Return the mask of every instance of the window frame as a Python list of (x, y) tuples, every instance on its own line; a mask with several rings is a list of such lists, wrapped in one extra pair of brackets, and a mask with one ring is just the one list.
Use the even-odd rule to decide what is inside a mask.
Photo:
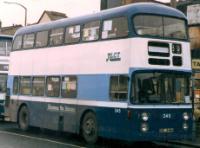
[[(46, 76), (45, 87), (45, 96), (51, 98), (60, 98), (61, 94), (61, 78), (62, 77), (58, 76), (54, 75), (56, 76)], [(54, 77), (59, 78), (59, 87), (58, 92), (59, 90), (58, 96), (52, 96), (48, 95), (48, 79)]]
[[(155, 73), (153, 72), (158, 73), (169, 74), (169, 73), (175, 78), (174, 76), (185, 76), (182, 78), (186, 78), (187, 79), (186, 83), (188, 83), (188, 88), (186, 92), (186, 96), (190, 96), (190, 78), (192, 74), (190, 72), (186, 72), (174, 71), (172, 72), (168, 70), (163, 70), (165, 71), (161, 70), (138, 70), (136, 71), (131, 74), (130, 89), (130, 102), (131, 104), (142, 105), (170, 105), (174, 104), (172, 105), (184, 105), (188, 103), (183, 102), (185, 103), (165, 103), (167, 102), (163, 103), (140, 103), (142, 102), (137, 103), (135, 102), (138, 98), (138, 96), (136, 92), (137, 88), (136, 84), (137, 84), (136, 80), (136, 76), (139, 74), (142, 74)], [(193, 102), (189, 103), (190, 104)]]
[[(49, 38), (50, 30), (42, 30), (40, 31), (35, 32), (35, 46), (33, 47), (38, 48), (44, 48), (49, 46), (49, 42), (50, 36)], [(47, 32), (47, 42), (45, 46), (36, 46), (37, 38), (37, 33), (41, 33), (42, 32)]]
[[(129, 98), (129, 76), (126, 74), (121, 74), (117, 75), (110, 75), (109, 84), (109, 97), (111, 101), (123, 102), (127, 102)], [(118, 97), (117, 98), (113, 98), (112, 95), (111, 96), (113, 90), (112, 89), (112, 85), (111, 81), (112, 83), (112, 78), (117, 77), (118, 82), (118, 86), (116, 87), (119, 87), (118, 89), (120, 89), (120, 87), (120, 86), (121, 86), (119, 82), (120, 82), (120, 77), (122, 76), (127, 78), (127, 87), (126, 85), (127, 89), (127, 92), (125, 93), (118, 93), (123, 91), (121, 90), (116, 90), (116, 92), (114, 93), (116, 93)], [(125, 94), (128, 96), (125, 98), (121, 98), (120, 99), (119, 94)]]
[(4, 81), (5, 83), (4, 82), (5, 85), (3, 86), (4, 90), (3, 92), (2, 87), (0, 91), (0, 92), (5, 93), (7, 88), (7, 86), (8, 74), (6, 74), (2, 73), (1, 75), (0, 73), (0, 76), (4, 76), (5, 79), (2, 79), (6, 81)]
[[(91, 20), (82, 24), (81, 27), (82, 25), (81, 29), (82, 27), (81, 32), (81, 39), (82, 43), (93, 42), (100, 40), (101, 40), (101, 32), (102, 28), (101, 30), (102, 26), (102, 20), (100, 19), (98, 20)], [(82, 39), (84, 38), (84, 33), (85, 25), (93, 22), (99, 22), (99, 27), (98, 32), (99, 30), (98, 37), (99, 38), (92, 40), (86, 40)]]
[[(15, 51), (22, 50), (23, 42), (23, 34), (20, 34), (16, 36), (13, 41), (12, 45), (11, 49), (12, 47), (11, 51)], [(14, 48), (14, 44), (16, 40), (16, 38), (19, 38), (17, 37), (21, 37), (21, 44), (19, 48)]]
[[(126, 16), (115, 16), (115, 17), (103, 19), (101, 23), (101, 39), (104, 40), (112, 40), (124, 38), (128, 37), (130, 32), (129, 23), (129, 18)], [(127, 28), (128, 30), (127, 35), (123, 36), (118, 36), (120, 37), (115, 36), (117, 37), (103, 38), (102, 36), (104, 29), (104, 22), (107, 21), (115, 19), (119, 19), (117, 18), (125, 18), (127, 21)]]
[[(13, 84), (12, 93), (14, 95), (18, 95), (19, 93), (19, 79), (20, 81), (19, 76), (14, 76), (12, 86)], [(17, 85), (16, 94), (14, 91), (16, 90), (14, 89), (15, 83), (15, 79), (17, 79)]]
[[(44, 97), (45, 95), (46, 81), (46, 77), (44, 76), (33, 76), (31, 80), (32, 87), (31, 88), (31, 95), (35, 97)], [(34, 78), (44, 78), (44, 85), (43, 83), (44, 86), (43, 91), (43, 95), (35, 95), (33, 94), (34, 82)]]
[[(22, 38), (23, 42), (22, 45), (22, 49), (31, 49), (35, 48), (35, 47), (36, 33), (34, 32), (31, 33), (23, 34), (23, 40)], [(33, 42), (33, 43), (32, 47), (24, 47), (24, 42), (25, 44), (24, 38), (26, 35), (30, 35), (33, 34), (33, 39), (34, 37)]]
[[(6, 38), (1, 38), (0, 44), (1, 43), (6, 44), (4, 45), (6, 46), (1, 48), (6, 50), (0, 50), (1, 51), (5, 52), (2, 54), (0, 52), (0, 56), (9, 56), (12, 48), (12, 43), (12, 39)], [(7, 47), (10, 47), (10, 50), (8, 50), (9, 48)], [(11, 46), (7, 46), (10, 44)]]
[[(78, 77), (75, 75), (65, 75), (61, 77), (61, 90), (60, 88), (61, 92), (61, 98), (70, 98), (74, 99), (77, 98), (78, 92)], [(71, 78), (75, 78), (76, 83), (75, 81), (76, 85), (75, 96), (71, 97), (72, 96), (71, 93), (69, 94), (66, 93), (66, 96), (63, 95), (63, 88), (62, 90), (63, 84), (63, 80), (66, 76), (67, 77), (70, 79)], [(67, 90), (66, 88), (65, 90)]]
[[(82, 25), (80, 24), (77, 24), (73, 25), (65, 26), (64, 31), (64, 37), (63, 42), (65, 45), (76, 44), (80, 43), (80, 42), (82, 38)], [(72, 42), (68, 42), (67, 44), (66, 40), (67, 42), (66, 37), (67, 32), (66, 32), (69, 27), (74, 27), (75, 26), (80, 26), (80, 29), (79, 33), (80, 35), (78, 41)]]
[[(65, 28), (67, 27), (64, 26), (60, 26), (62, 27), (53, 28), (49, 29), (48, 36), (48, 46), (51, 47), (60, 46), (64, 44), (65, 34)], [(57, 30), (58, 29), (62, 29), (63, 30), (61, 43), (59, 44), (52, 44), (51, 46), (51, 35), (53, 30)]]
[[(140, 13), (138, 14), (133, 15), (130, 19), (131, 23), (131, 26), (133, 27), (131, 27), (133, 31), (135, 36), (140, 37), (158, 39), (174, 40), (181, 41), (189, 41), (189, 34), (188, 29), (189, 31), (188, 27), (189, 28), (187, 24), (187, 21), (183, 18), (176, 17), (172, 16), (165, 15), (153, 14), (144, 13)], [(158, 37), (160, 36), (143, 35), (139, 35), (136, 30), (134, 22), (134, 18), (138, 16), (142, 16), (140, 15), (153, 16), (157, 16), (162, 18), (162, 22), (164, 25), (163, 21), (164, 23), (164, 17), (177, 19), (185, 21), (184, 22), (184, 24), (186, 31), (185, 30), (186, 35), (186, 39), (172, 38), (164, 37), (164, 26), (163, 29), (163, 36), (161, 37), (162, 36)]]
[[(32, 77), (30, 76), (20, 76), (19, 79), (19, 94), (22, 96), (31, 96), (32, 94)], [(30, 93), (28, 94), (22, 94), (22, 87), (21, 82), (22, 78), (29, 78), (30, 80), (29, 88), (30, 86), (29, 90), (30, 88)]]

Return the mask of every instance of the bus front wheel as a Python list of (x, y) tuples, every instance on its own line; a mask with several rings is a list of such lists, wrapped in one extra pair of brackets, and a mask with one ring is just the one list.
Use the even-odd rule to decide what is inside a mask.
[(18, 121), (19, 128), (24, 131), (27, 131), (29, 128), (29, 115), (28, 108), (26, 106), (22, 106), (19, 112)]
[(92, 144), (96, 143), (96, 142), (98, 138), (98, 131), (96, 117), (94, 113), (90, 112), (87, 112), (82, 121), (81, 129), (82, 133), (82, 135), (84, 139), (88, 144)]

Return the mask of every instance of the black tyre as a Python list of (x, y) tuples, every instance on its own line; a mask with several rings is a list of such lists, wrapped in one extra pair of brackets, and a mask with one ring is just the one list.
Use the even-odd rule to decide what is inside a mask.
[(98, 138), (98, 130), (96, 118), (95, 114), (91, 112), (88, 113), (87, 112), (82, 121), (81, 128), (81, 132), (84, 139), (88, 144), (92, 144), (96, 143), (96, 142)]
[(27, 131), (29, 128), (29, 112), (27, 107), (26, 106), (22, 106), (19, 112), (18, 119), (18, 124), (20, 129), (24, 131)]

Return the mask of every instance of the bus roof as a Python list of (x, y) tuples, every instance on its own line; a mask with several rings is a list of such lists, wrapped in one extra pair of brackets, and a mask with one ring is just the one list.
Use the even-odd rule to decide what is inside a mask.
[(55, 21), (49, 23), (39, 24), (29, 26), (18, 29), (18, 30), (15, 35), (19, 35), (20, 34), (36, 32), (44, 30), (49, 30), (47, 29), (62, 27), (70, 25), (83, 24), (87, 22), (92, 21), (98, 20), (107, 19), (115, 17), (126, 16), (131, 16), (139, 14), (149, 14), (162, 15), (180, 18), (182, 19), (186, 19), (185, 15), (181, 12), (178, 10), (171, 7), (166, 6), (161, 4), (155, 3), (135, 3), (137, 4), (132, 4), (115, 8), (110, 9), (99, 12), (94, 14), (82, 16), (71, 18), (67, 18)]
[(2, 38), (7, 39), (12, 39), (13, 37), (14, 36), (1, 34), (0, 35), (1, 40)]

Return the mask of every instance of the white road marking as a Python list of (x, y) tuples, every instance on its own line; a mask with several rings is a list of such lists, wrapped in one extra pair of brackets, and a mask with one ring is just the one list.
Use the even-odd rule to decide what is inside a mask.
[(39, 138), (25, 135), (14, 133), (5, 131), (1, 131), (0, 129), (0, 133), (14, 136), (18, 136), (30, 139), (42, 141), (54, 143), (61, 145), (74, 147), (75, 148), (87, 148), (85, 147), (79, 146), (77, 145), (69, 144), (61, 142), (56, 141), (43, 138)]

